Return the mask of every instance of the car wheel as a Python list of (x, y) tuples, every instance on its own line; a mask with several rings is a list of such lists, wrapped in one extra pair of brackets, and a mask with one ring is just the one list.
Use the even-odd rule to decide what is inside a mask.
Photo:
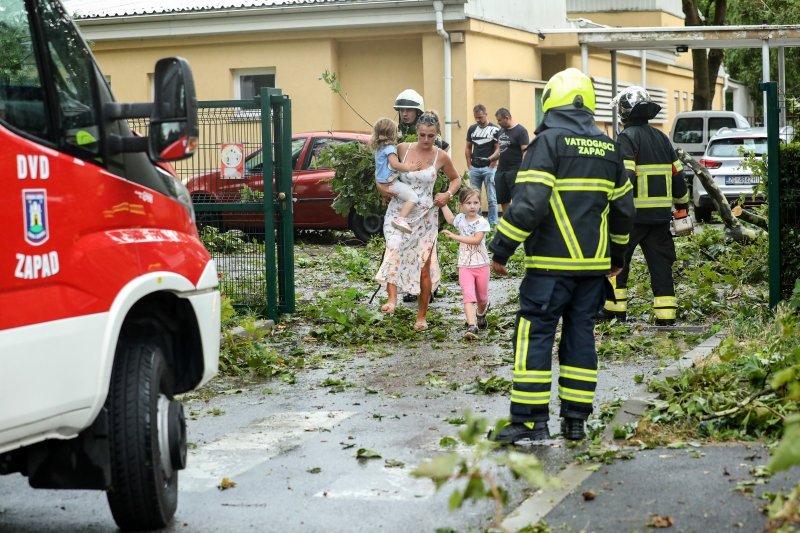
[(378, 214), (360, 215), (352, 210), (349, 217), (349, 226), (356, 238), (365, 243), (369, 242), (375, 235), (381, 235), (383, 230), (384, 219), (383, 215)]
[[(196, 225), (201, 234), (204, 227), (214, 227), (220, 230), (222, 229), (222, 224), (220, 214), (217, 212), (201, 211), (195, 211)], [(202, 204), (206, 205), (214, 203), (214, 199), (210, 196), (205, 194), (200, 194), (192, 196), (192, 203), (196, 205), (198, 204)]]
[(178, 471), (186, 465), (186, 428), (182, 405), (172, 398), (170, 372), (165, 360), (163, 346), (156, 335), (144, 335), (145, 328), (138, 328), (122, 336), (116, 352), (109, 393), (106, 403), (109, 419), (111, 486), (107, 492), (107, 499), (115, 521), (122, 530), (141, 530), (164, 528), (171, 520), (177, 507), (178, 487)]
[(694, 206), (694, 210), (695, 218), (697, 222), (702, 222), (706, 223), (711, 221), (712, 208), (707, 206)]

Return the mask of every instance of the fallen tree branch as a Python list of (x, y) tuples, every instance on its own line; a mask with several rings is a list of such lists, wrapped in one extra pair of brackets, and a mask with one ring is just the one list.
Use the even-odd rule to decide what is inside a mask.
[(740, 402), (735, 406), (725, 410), (713, 413), (700, 417), (700, 421), (705, 421), (719, 418), (731, 415), (736, 413), (748, 406), (751, 402), (760, 397), (774, 392), (773, 388), (768, 386), (768, 387), (753, 394), (745, 400)]
[(682, 149), (678, 148), (676, 151), (679, 159), (693, 171), (708, 194), (728, 230), (730, 237), (737, 242), (745, 243), (753, 241), (762, 233), (760, 230), (754, 230), (743, 226), (736, 217), (733, 216), (729, 203), (717, 186), (707, 169)]
[(744, 221), (757, 226), (765, 230), (768, 230), (768, 220), (764, 217), (756, 214), (738, 205), (731, 209), (733, 215), (738, 218)]

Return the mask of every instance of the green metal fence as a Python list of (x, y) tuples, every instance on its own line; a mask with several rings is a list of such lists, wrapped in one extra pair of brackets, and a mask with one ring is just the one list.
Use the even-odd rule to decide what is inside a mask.
[(773, 308), (780, 301), (790, 297), (796, 281), (800, 275), (800, 172), (797, 156), (800, 150), (784, 148), (784, 152), (789, 160), (781, 161), (781, 142), (794, 143), (800, 141), (800, 137), (794, 135), (800, 125), (800, 113), (796, 102), (800, 100), (786, 95), (779, 99), (776, 82), (761, 83), (759, 88), (767, 94), (768, 168), (769, 234), (769, 303)]
[[(203, 101), (198, 103), (199, 145), (193, 158), (173, 163), (173, 168), (192, 196), (201, 236), (217, 264), (222, 290), (236, 306), (255, 309), (274, 319), (281, 313), (290, 313), (295, 311), (291, 152), (291, 100), (278, 89), (264, 88), (254, 100)], [(130, 126), (144, 134), (147, 129), (147, 121), (132, 121)]]

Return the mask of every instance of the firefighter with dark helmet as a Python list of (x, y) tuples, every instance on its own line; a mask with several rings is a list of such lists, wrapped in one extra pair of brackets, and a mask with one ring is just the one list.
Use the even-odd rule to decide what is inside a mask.
[(653, 313), (656, 325), (673, 325), (677, 316), (677, 300), (675, 295), (672, 268), (676, 256), (670, 224), (673, 218), (672, 206), (675, 205), (674, 219), (686, 219), (689, 197), (683, 167), (666, 135), (647, 123), (659, 113), (661, 108), (641, 86), (631, 86), (621, 91), (611, 102), (616, 107), (624, 129), (618, 137), (627, 173), (633, 188), (636, 216), (625, 259), (625, 266), (612, 282), (615, 286), (615, 299), (608, 299), (598, 318), (602, 320), (616, 319), (623, 321), (627, 319), (627, 285), (630, 261), (637, 246), (641, 247), (649, 270), (653, 295)]
[(496, 274), (507, 275), (506, 263), (520, 243), (524, 244), (526, 273), (520, 287), (519, 302), (514, 338), (514, 365), (510, 423), (490, 438), (509, 445), (522, 440), (548, 439), (549, 402), (552, 379), (552, 348), (559, 320), (563, 320), (559, 349), (558, 393), (561, 403), (562, 435), (576, 441), (585, 437), (584, 422), (591, 413), (597, 379), (597, 357), (593, 333), (596, 317), (611, 289), (607, 277), (621, 270), (634, 214), (632, 191), (617, 144), (594, 124), (595, 94), (591, 80), (577, 69), (569, 68), (554, 75), (546, 84), (542, 98), (543, 119), (519, 169), (511, 204), (499, 223), (490, 247), (493, 257), (492, 267)]

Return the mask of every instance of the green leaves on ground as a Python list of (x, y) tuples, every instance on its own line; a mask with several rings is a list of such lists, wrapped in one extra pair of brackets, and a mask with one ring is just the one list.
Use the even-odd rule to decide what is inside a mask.
[(381, 458), (381, 454), (371, 449), (363, 448), (359, 448), (356, 453), (356, 458), (360, 460), (375, 459)]
[(394, 314), (384, 315), (375, 307), (366, 306), (367, 295), (353, 287), (344, 289), (334, 289), (318, 295), (300, 310), (303, 315), (314, 321), (316, 325), (309, 333), (311, 337), (345, 345), (369, 345), (376, 342), (394, 342), (414, 338), (412, 311), (402, 306), (398, 306)]
[(698, 368), (683, 371), (680, 375), (651, 383), (651, 389), (660, 395), (646, 415), (649, 421), (658, 424), (680, 424), (693, 435), (721, 439), (763, 437), (772, 440), (780, 436), (785, 420), (792, 420), (800, 406), (800, 389), (796, 377), (800, 372), (800, 317), (780, 307), (774, 317), (765, 312), (759, 316), (748, 315), (748, 324), (738, 326), (741, 335), (728, 337), (718, 348), (716, 356)]

